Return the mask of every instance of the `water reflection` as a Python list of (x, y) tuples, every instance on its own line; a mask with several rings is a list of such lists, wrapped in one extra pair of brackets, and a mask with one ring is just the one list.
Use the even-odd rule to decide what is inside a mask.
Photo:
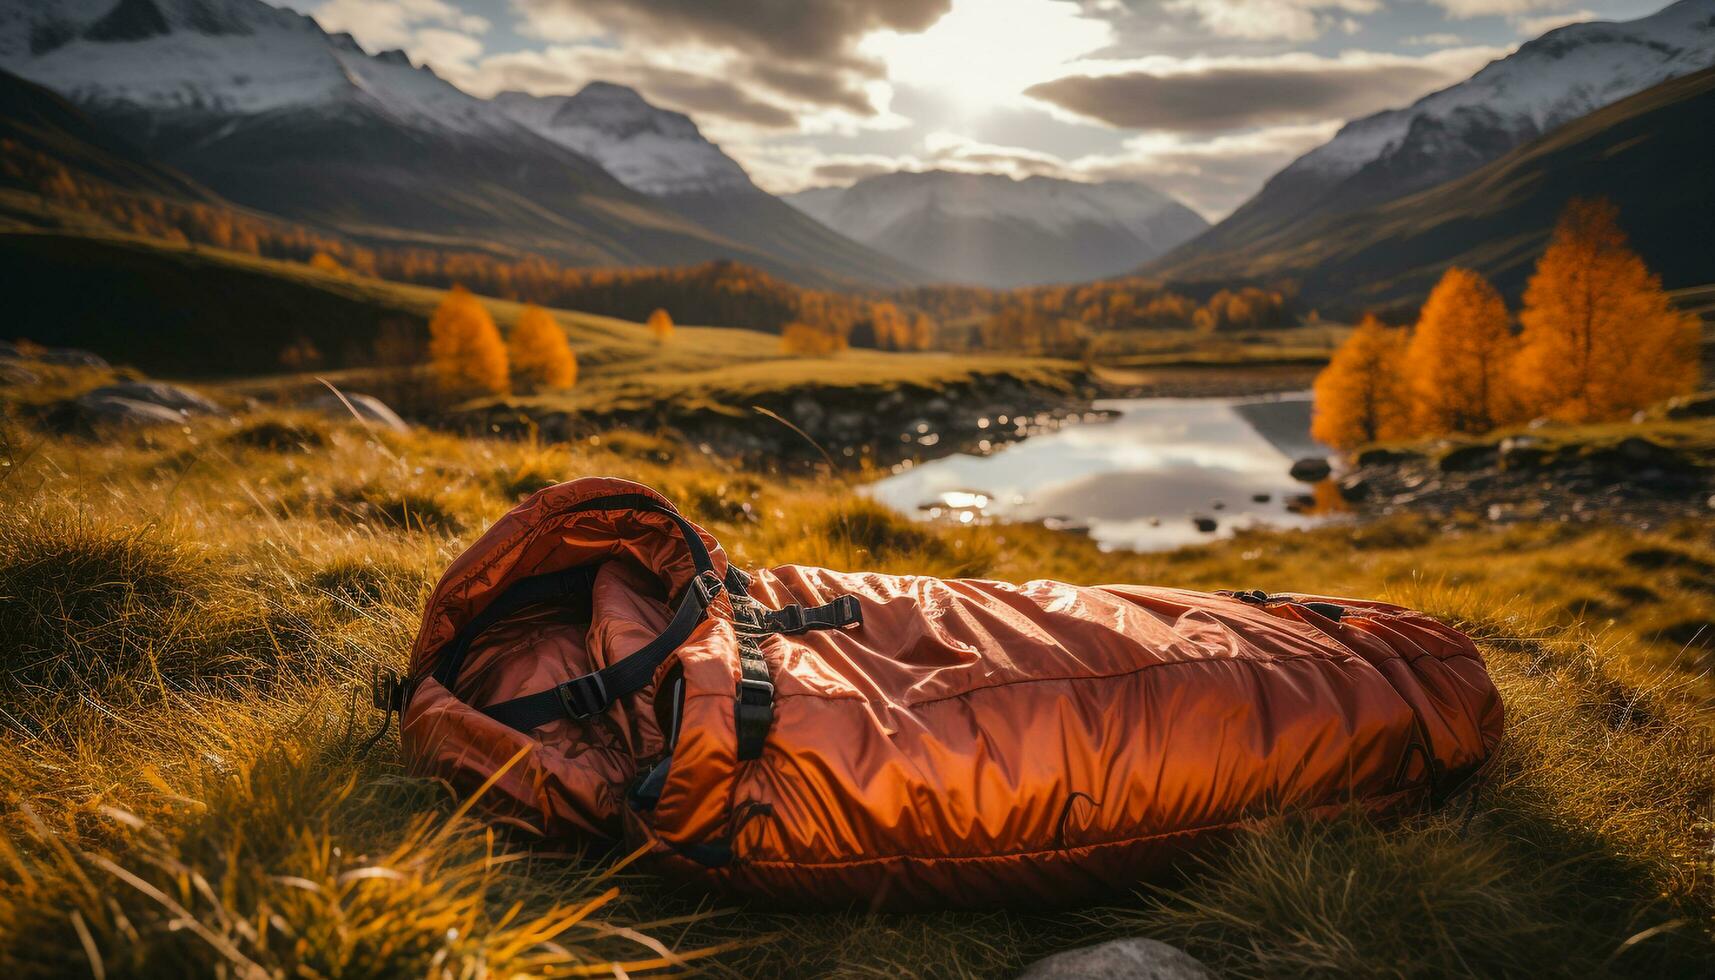
[(1111, 422), (1073, 426), (1016, 443), (987, 456), (956, 455), (914, 465), (872, 485), (868, 492), (896, 509), (926, 518), (968, 522), (989, 517), (1047, 522), (1086, 529), (1102, 546), (1158, 550), (1226, 535), (1246, 526), (1306, 527), (1324, 521), (1339, 499), (1328, 486), (1318, 493), (1287, 475), (1293, 458), (1325, 452), (1310, 439), (1308, 394), (1268, 399), (1130, 399), (1101, 402), (1097, 407), (1119, 413)]

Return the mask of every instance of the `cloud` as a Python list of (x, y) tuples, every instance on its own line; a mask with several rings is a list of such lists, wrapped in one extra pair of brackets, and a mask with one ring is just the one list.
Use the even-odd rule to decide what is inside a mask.
[(1567, 0), (1430, 0), (1434, 5), (1443, 8), (1452, 18), (1467, 19), (1486, 16), (1503, 16), (1516, 20), (1524, 16), (1542, 11), (1550, 11), (1566, 6)]
[(1121, 128), (1209, 133), (1353, 118), (1406, 103), (1430, 91), (1466, 78), (1485, 63), (1507, 52), (1495, 47), (1468, 47), (1415, 56), (1368, 52), (1346, 52), (1332, 58), (1298, 52), (1269, 57), (1238, 57), (1185, 59), (1151, 58), (1122, 63), (1086, 63), (1087, 71), (1033, 86), (1027, 93), (1068, 113)]
[(515, 0), (526, 19), (559, 23), (559, 28), (611, 34), (639, 36), (669, 44), (687, 41), (771, 56), (797, 62), (855, 62), (854, 50), (861, 37), (881, 29), (913, 33), (927, 29), (950, 10), (951, 0)]
[(359, 42), (373, 50), (410, 47), (417, 42), (421, 28), (455, 30), (467, 35), (485, 34), (492, 27), (486, 18), (466, 13), (445, 0), (327, 0), (307, 10), (326, 31), (351, 33)]
[(1559, 28), (1573, 24), (1586, 22), (1598, 19), (1599, 15), (1589, 10), (1580, 10), (1572, 12), (1551, 14), (1532, 17), (1515, 17), (1513, 23), (1522, 37), (1533, 38)]
[(1452, 33), (1443, 32), (1410, 36), (1402, 39), (1401, 43), (1408, 46), (1435, 47), (1446, 47), (1464, 44), (1465, 40), (1462, 36)]
[(668, 108), (693, 114), (699, 123), (726, 121), (769, 131), (796, 127), (800, 115), (791, 108), (758, 98), (741, 85), (719, 77), (719, 73), (689, 71), (628, 56), (610, 49), (553, 45), (541, 50), (511, 52), (490, 56), (455, 81), (474, 93), (485, 96), (511, 88), (537, 94), (563, 94), (577, 91), (590, 81), (601, 80), (636, 88), (649, 99)]
[(1357, 14), (1372, 14), (1381, 8), (1380, 0), (1168, 0), (1162, 5), (1169, 11), (1191, 15), (1210, 32), (1218, 36), (1251, 40), (1309, 40), (1318, 37), (1331, 26), (1351, 20), (1338, 18), (1326, 12)]

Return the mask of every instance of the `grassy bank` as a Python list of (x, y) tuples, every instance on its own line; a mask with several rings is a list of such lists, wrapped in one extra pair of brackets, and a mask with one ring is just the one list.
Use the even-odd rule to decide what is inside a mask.
[[(1715, 777), (1708, 650), (1662, 639), (1663, 624), (1712, 614), (1715, 532), (1707, 521), (1643, 534), (1629, 529), (1392, 520), (1357, 529), (1251, 534), (1204, 548), (1160, 555), (1104, 554), (1086, 540), (1033, 527), (933, 527), (907, 522), (826, 479), (762, 477), (670, 441), (623, 432), (574, 448), (416, 432), (402, 436), (269, 409), (93, 443), (49, 436), (9, 420), (0, 433), (0, 775), (7, 789), (0, 873), (0, 965), (17, 977), (86, 973), (99, 960), (108, 975), (611, 973), (693, 965), (732, 975), (1002, 975), (1033, 957), (1102, 936), (1145, 933), (1179, 943), (1230, 976), (1515, 974), (1702, 976), (1715, 964)], [(886, 571), (1326, 592), (1392, 598), (1448, 618), (1476, 634), (1508, 701), (1508, 738), (1495, 773), (1476, 800), (1380, 828), (1356, 817), (1314, 828), (1284, 817), (1176, 880), (1143, 887), (1133, 899), (1080, 912), (895, 915), (779, 913), (688, 894), (608, 856), (584, 862), (507, 856), (439, 787), (401, 777), (394, 734), (362, 756), (369, 712), (351, 709), (373, 666), (400, 666), (428, 589), (454, 555), (522, 495), (563, 478), (622, 475), (659, 487), (749, 566), (795, 561)]]

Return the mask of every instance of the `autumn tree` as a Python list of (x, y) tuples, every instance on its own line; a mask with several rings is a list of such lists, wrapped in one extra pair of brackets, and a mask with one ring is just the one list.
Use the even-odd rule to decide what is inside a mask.
[(671, 317), (665, 309), (657, 308), (648, 316), (647, 325), (653, 337), (658, 344), (664, 344), (672, 337), (674, 330), (674, 324)]
[(456, 284), (445, 296), (431, 318), (429, 352), (432, 367), (440, 388), (450, 394), (493, 394), (506, 392), (508, 385), (507, 354), (499, 333), (486, 308), (468, 291)]
[(1406, 374), (1414, 395), (1414, 426), (1421, 434), (1482, 433), (1516, 418), (1516, 399), (1512, 396), (1511, 369), (1517, 346), (1503, 299), (1481, 275), (1465, 268), (1448, 268), (1425, 302), (1406, 354)]
[(531, 304), (524, 307), (509, 338), (508, 355), (514, 385), (522, 390), (562, 390), (574, 386), (577, 376), (577, 363), (564, 332), (552, 316), (541, 307)]
[(318, 250), (311, 257), (308, 263), (311, 268), (318, 271), (343, 277), (348, 274), (346, 269), (336, 258), (325, 251)]
[(1402, 374), (1407, 343), (1403, 330), (1388, 327), (1372, 315), (1367, 315), (1334, 355), (1315, 381), (1312, 436), (1323, 443), (1341, 449), (1351, 449), (1366, 444), (1409, 435), (1411, 417), (1406, 381)]
[(1526, 289), (1520, 320), (1522, 349), (1516, 361), (1515, 377), (1530, 412), (1572, 422), (1617, 418), (1696, 386), (1698, 374), (1698, 328), (1691, 318), (1675, 310), (1657, 278), (1630, 247), (1617, 222), (1617, 209), (1607, 200), (1575, 199), (1567, 205)]

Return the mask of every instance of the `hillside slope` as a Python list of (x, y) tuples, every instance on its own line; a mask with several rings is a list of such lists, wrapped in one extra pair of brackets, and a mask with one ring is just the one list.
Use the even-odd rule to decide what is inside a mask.
[(1276, 236), (1292, 234), (1295, 226), (1385, 203), (1465, 175), (1536, 137), (1646, 88), (1715, 64), (1715, 0), (1681, 0), (1649, 16), (1622, 23), (1592, 21), (1559, 28), (1521, 46), (1516, 52), (1487, 66), (1468, 80), (1429, 95), (1404, 108), (1385, 111), (1348, 123), (1331, 141), (1303, 155), (1270, 179), (1261, 191), (1215, 227), (1149, 266), (1147, 273), (1178, 278), (1200, 263), (1241, 276)]
[(1450, 263), (1476, 269), (1491, 277), (1505, 294), (1518, 296), (1566, 201), (1577, 196), (1606, 196), (1616, 204), (1632, 243), (1670, 289), (1706, 283), (1715, 269), (1715, 183), (1710, 180), (1708, 139), (1715, 130), (1715, 68), (1647, 89), (1543, 136), (1462, 178), (1384, 205), (1300, 224), (1260, 240), (1243, 256), (1219, 255), (1181, 262), (1173, 271), (1176, 281), (1214, 281), (1245, 277), (1299, 280), (1305, 302), (1343, 307), (1398, 305), (1417, 302)]
[[(92, 178), (122, 190), (194, 201), (212, 201), (213, 194), (183, 175), (147, 159), (139, 149), (96, 126), (74, 106), (52, 92), (8, 72), (0, 71), (0, 138), (15, 145), (9, 152), (31, 152), (72, 174)], [(0, 183), (6, 180), (5, 171), (0, 169)]]

